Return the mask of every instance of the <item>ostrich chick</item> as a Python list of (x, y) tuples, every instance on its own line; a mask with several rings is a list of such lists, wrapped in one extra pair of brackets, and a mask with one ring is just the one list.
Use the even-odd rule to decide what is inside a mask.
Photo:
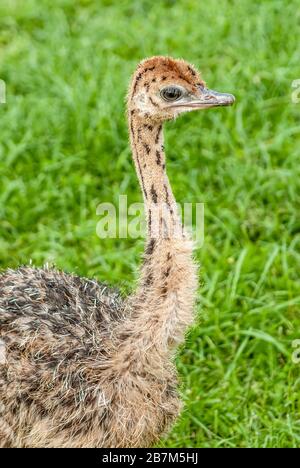
[(141, 62), (133, 76), (128, 95), (127, 109), (132, 153), (144, 200), (147, 223), (147, 237), (142, 268), (136, 291), (126, 299), (103, 284), (50, 269), (38, 269), (27, 267), (5, 271), (0, 277), (0, 447), (150, 447), (165, 433), (178, 415), (181, 406), (177, 391), (177, 377), (173, 362), (174, 352), (183, 339), (187, 328), (192, 322), (197, 283), (197, 270), (192, 255), (192, 242), (182, 228), (166, 171), (162, 124), (186, 111), (231, 105), (235, 97), (209, 90), (194, 67), (183, 61), (165, 57), (154, 57)]

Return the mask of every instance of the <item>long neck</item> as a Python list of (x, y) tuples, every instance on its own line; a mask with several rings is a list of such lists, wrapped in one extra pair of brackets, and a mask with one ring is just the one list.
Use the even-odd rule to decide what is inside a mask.
[(148, 372), (165, 378), (166, 367), (175, 347), (183, 340), (186, 329), (193, 321), (193, 310), (197, 285), (197, 270), (192, 257), (193, 245), (182, 229), (174, 197), (166, 173), (162, 128), (159, 124), (147, 123), (132, 113), (128, 116), (133, 157), (144, 198), (147, 219), (148, 231), (140, 277), (135, 293), (127, 301), (128, 310), (125, 314), (125, 320), (116, 331), (116, 351), (112, 363), (120, 374), (126, 375), (130, 366), (132, 372), (143, 374)]
[(129, 116), (130, 137), (133, 157), (144, 200), (147, 223), (147, 231), (149, 239), (165, 237), (173, 237), (182, 231), (180, 220), (177, 213), (176, 201), (173, 195), (166, 171), (166, 166), (162, 125), (158, 123), (150, 123), (140, 118), (132, 111)]
[(133, 157), (144, 198), (147, 221), (147, 238), (139, 283), (136, 291), (132, 299), (133, 309), (131, 316), (133, 329), (147, 344), (167, 349), (173, 348), (177, 343), (182, 341), (186, 329), (193, 320), (193, 308), (197, 283), (196, 269), (192, 256), (193, 245), (182, 228), (178, 214), (175, 200), (167, 177), (163, 137), (162, 125), (146, 122), (132, 111), (129, 115), (129, 123), (130, 135)]

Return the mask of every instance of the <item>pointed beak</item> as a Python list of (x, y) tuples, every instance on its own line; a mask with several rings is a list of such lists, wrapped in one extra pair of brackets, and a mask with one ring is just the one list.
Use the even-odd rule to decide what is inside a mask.
[(191, 109), (203, 109), (217, 107), (225, 106), (229, 106), (233, 105), (235, 101), (235, 97), (231, 94), (225, 93), (220, 93), (216, 91), (211, 90), (205, 87), (201, 92), (201, 96), (198, 98), (194, 98), (185, 102), (175, 104), (176, 107), (183, 107)]
[(222, 93), (212, 90), (205, 88), (200, 98), (197, 100), (190, 102), (190, 107), (201, 109), (201, 108), (205, 108), (225, 106), (229, 106), (233, 105), (235, 101), (235, 97), (231, 94), (226, 93)]

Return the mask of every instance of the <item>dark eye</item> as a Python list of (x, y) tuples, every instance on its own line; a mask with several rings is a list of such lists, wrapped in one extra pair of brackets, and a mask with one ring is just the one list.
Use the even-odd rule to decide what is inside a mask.
[(160, 93), (162, 98), (167, 101), (175, 101), (182, 97), (183, 93), (183, 91), (179, 88), (175, 86), (171, 86), (163, 89), (162, 89)]

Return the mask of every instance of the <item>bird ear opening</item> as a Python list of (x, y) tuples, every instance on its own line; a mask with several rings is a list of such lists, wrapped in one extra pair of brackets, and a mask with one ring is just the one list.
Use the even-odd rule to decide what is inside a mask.
[(134, 98), (134, 103), (138, 110), (139, 109), (141, 111), (145, 111), (147, 110), (148, 102), (148, 97), (144, 91), (140, 91)]

